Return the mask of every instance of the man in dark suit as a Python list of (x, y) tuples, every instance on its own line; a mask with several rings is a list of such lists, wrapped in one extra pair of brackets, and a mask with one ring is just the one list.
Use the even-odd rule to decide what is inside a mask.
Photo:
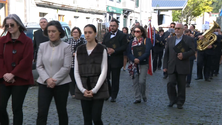
[[(182, 109), (185, 101), (185, 97), (186, 79), (186, 75), (190, 73), (190, 68), (189, 70), (190, 64), (189, 57), (190, 57), (195, 54), (194, 46), (194, 42), (192, 38), (185, 35), (183, 35), (184, 30), (184, 26), (180, 23), (177, 23), (175, 27), (175, 32), (176, 36), (173, 36), (167, 39), (167, 44), (165, 49), (164, 62), (163, 69), (165, 73), (167, 70), (169, 77), (169, 81), (167, 85), (167, 91), (170, 102), (168, 106), (171, 107), (175, 104), (177, 104), (177, 108), (180, 109)], [(178, 53), (177, 54), (174, 48), (178, 43), (182, 42), (183, 40), (187, 46), (188, 46), (186, 51)], [(177, 86), (178, 89), (176, 89), (176, 86)], [(177, 90), (179, 91), (177, 92), (176, 90)]]
[[(171, 37), (172, 35), (173, 37), (174, 29), (176, 24), (175, 24), (173, 21), (170, 25), (169, 31), (168, 29), (165, 33), (164, 31), (163, 37), (166, 42), (167, 40), (167, 39)], [(163, 72), (164, 77), (162, 78), (166, 79), (168, 76), (167, 70), (166, 72)]]
[[(107, 79), (109, 86), (109, 90), (111, 98), (111, 102), (116, 102), (117, 95), (119, 90), (119, 84), (120, 72), (121, 68), (123, 65), (123, 53), (126, 49), (127, 45), (127, 35), (122, 32), (123, 31), (118, 30), (119, 23), (117, 20), (113, 19), (112, 19), (110, 23), (110, 26), (111, 32), (109, 32), (104, 35), (103, 44), (107, 46), (108, 54), (109, 54), (108, 61), (108, 70)], [(112, 73), (112, 85), (111, 87), (110, 80), (110, 73)], [(116, 43), (116, 46), (110, 46), (109, 43)]]
[(155, 44), (153, 48), (153, 72), (155, 72), (157, 68), (160, 70), (162, 65), (162, 61), (163, 51), (165, 47), (165, 41), (163, 36), (164, 30), (160, 30), (159, 33), (160, 34), (155, 34)]
[(42, 43), (50, 40), (49, 39), (47, 36), (43, 35), (43, 33), (48, 23), (47, 19), (45, 18), (41, 18), (40, 21), (39, 26), (40, 24), (41, 29), (38, 30), (34, 32), (34, 39), (33, 43), (34, 49), (34, 62), (36, 62), (38, 50), (40, 43)]

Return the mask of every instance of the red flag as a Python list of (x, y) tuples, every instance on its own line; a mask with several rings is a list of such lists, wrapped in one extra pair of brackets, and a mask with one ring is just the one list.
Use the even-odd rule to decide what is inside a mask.
[[(149, 62), (149, 66), (148, 71), (147, 73), (151, 75), (153, 74), (153, 69), (152, 62), (153, 64), (152, 59), (152, 50), (150, 50)], [(149, 39), (150, 37), (152, 45), (153, 45), (153, 38), (152, 33), (151, 20), (149, 20), (149, 21), (148, 35), (147, 35)]]

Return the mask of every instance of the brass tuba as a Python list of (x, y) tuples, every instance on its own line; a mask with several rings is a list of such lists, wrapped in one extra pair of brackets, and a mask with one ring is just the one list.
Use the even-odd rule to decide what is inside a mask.
[(197, 48), (199, 51), (203, 51), (204, 50), (209, 46), (213, 44), (217, 39), (217, 35), (213, 33), (216, 28), (220, 28), (220, 26), (214, 21), (213, 20), (214, 24), (209, 30), (208, 30), (203, 34), (204, 38), (200, 40), (197, 41)]

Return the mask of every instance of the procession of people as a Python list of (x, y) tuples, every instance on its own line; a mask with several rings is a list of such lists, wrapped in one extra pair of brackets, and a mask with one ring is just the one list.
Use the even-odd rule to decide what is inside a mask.
[[(204, 41), (206, 33), (202, 33), (195, 30), (195, 25), (191, 25), (189, 29), (187, 24), (177, 23), (171, 23), (169, 28), (165, 33), (163, 28), (159, 27), (158, 31), (154, 28), (150, 27), (153, 31), (152, 35), (156, 37), (149, 37), (147, 30), (147, 26), (143, 27), (138, 21), (129, 31), (127, 27), (119, 28), (119, 21), (115, 19), (110, 20), (109, 31), (106, 32), (100, 44), (96, 38), (98, 32), (96, 28), (93, 24), (86, 24), (83, 30), (85, 38), (81, 38), (82, 30), (75, 26), (71, 31), (72, 37), (67, 43), (60, 39), (65, 35), (63, 29), (58, 21), (48, 21), (45, 17), (39, 20), (40, 29), (35, 32), (33, 41), (23, 33), (26, 29), (19, 17), (15, 14), (11, 14), (5, 18), (3, 24), (4, 30), (9, 32), (0, 38), (0, 125), (9, 125), (10, 121), (6, 110), (9, 99), (12, 95), (13, 125), (23, 125), (23, 112), (22, 108), (25, 97), (29, 87), (34, 84), (32, 72), (32, 63), (35, 63), (39, 76), (37, 80), (38, 86), (38, 114), (36, 121), (36, 125), (46, 125), (50, 104), (53, 97), (57, 108), (59, 123), (61, 125), (68, 125), (67, 100), (69, 93), (73, 99), (80, 100), (84, 119), (84, 125), (103, 125), (102, 116), (102, 112), (104, 101), (109, 101), (112, 103), (118, 103), (118, 96), (120, 89), (120, 81), (121, 69), (126, 72), (129, 72), (129, 77), (132, 81), (134, 92), (133, 104), (138, 104), (142, 102), (147, 102), (148, 95), (146, 94), (147, 74), (148, 69), (153, 68), (153, 76), (157, 70), (162, 70), (164, 79), (169, 79), (166, 86), (169, 102), (165, 107), (172, 107), (176, 104), (178, 109), (182, 109), (186, 99), (186, 88), (192, 87), (192, 71), (195, 60), (197, 63), (197, 76), (195, 80), (205, 79), (206, 82), (211, 82), (214, 76), (218, 76), (221, 57), (221, 44), (222, 36), (220, 27), (216, 27), (212, 33), (217, 36), (211, 44), (207, 45), (204, 49), (200, 49), (200, 41)], [(149, 60), (152, 56), (152, 67), (149, 67)]]

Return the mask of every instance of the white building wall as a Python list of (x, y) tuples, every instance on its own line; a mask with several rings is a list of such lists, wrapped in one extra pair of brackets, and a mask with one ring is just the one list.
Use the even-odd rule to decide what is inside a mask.
[(151, 13), (152, 11), (152, 1), (150, 0), (141, 0), (140, 7), (140, 12), (141, 10), (140, 15), (141, 24), (144, 26), (144, 25), (148, 25), (148, 22), (152, 15)]
[(209, 13), (205, 12), (204, 15), (202, 15), (198, 17), (193, 21), (192, 20), (191, 24), (197, 24), (195, 25), (197, 30), (202, 31), (204, 30), (203, 23), (204, 25), (206, 21), (209, 22), (209, 26), (210, 28), (213, 24), (213, 21), (216, 21), (217, 17), (213, 16), (212, 17)]
[[(107, 6), (110, 6), (127, 10), (131, 10), (132, 11), (128, 16), (126, 23), (127, 21), (127, 27), (131, 29), (131, 25), (135, 23), (136, 20), (142, 24), (143, 26), (148, 24), (148, 20), (152, 15), (152, 1), (150, 0), (140, 0), (139, 3), (139, 7), (135, 8), (135, 1), (129, 0), (123, 0), (119, 3), (115, 0), (112, 1), (108, 0), (43, 0), (46, 1), (51, 2), (58, 6), (65, 5), (69, 6), (69, 8), (76, 9), (77, 11), (62, 10), (58, 9), (54, 9), (46, 7), (40, 7), (36, 5), (36, 2), (39, 2), (39, 0), (9, 0), (9, 14), (14, 13), (15, 13), (20, 17), (23, 22), (34, 22), (39, 23), (39, 19), (42, 17), (39, 17), (39, 13), (47, 13), (46, 17), (49, 21), (52, 20), (58, 20), (58, 15), (64, 15), (64, 22), (70, 24), (70, 28), (77, 26), (82, 30), (85, 25), (90, 23), (93, 24), (97, 25), (98, 20), (96, 19), (102, 19), (102, 23), (108, 22), (109, 24), (109, 14), (108, 12), (105, 20), (105, 15)], [(119, 28), (122, 29), (123, 25), (124, 15), (122, 14), (114, 13), (113, 16), (115, 18), (119, 17), (120, 25), (119, 23)], [(82, 10), (90, 12), (98, 12), (103, 13), (105, 14), (100, 14), (84, 13), (78, 12), (78, 10)], [(74, 16), (76, 16), (79, 18), (74, 18)], [(86, 19), (87, 16), (90, 19)]]
[(8, 0), (9, 14), (17, 14), (20, 18), (22, 21), (23, 23), (25, 21), (25, 17), (24, 12), (25, 12), (24, 8), (25, 8), (24, 4), (24, 0)]
[[(5, 6), (3, 6), (0, 10), (0, 19), (1, 23), (0, 21), (0, 28), (3, 23), (3, 21), (5, 17)], [(0, 32), (0, 34), (1, 34), (1, 33)]]

